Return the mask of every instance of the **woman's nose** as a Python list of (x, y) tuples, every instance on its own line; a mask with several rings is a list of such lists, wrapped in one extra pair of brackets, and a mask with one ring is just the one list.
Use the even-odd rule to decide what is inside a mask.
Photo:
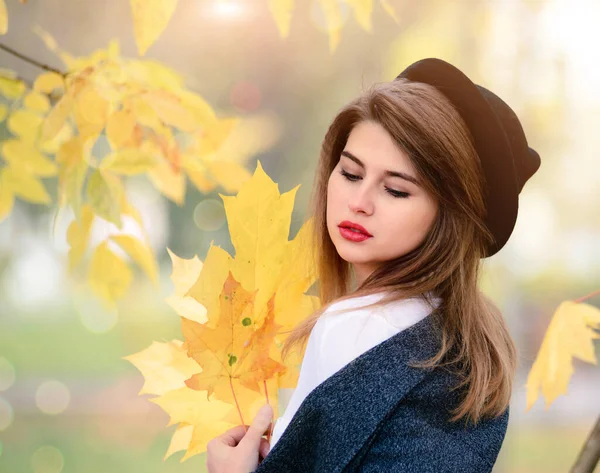
[(351, 211), (355, 213), (364, 213), (370, 215), (373, 211), (373, 203), (372, 198), (369, 191), (366, 186), (362, 186), (352, 193), (348, 206)]

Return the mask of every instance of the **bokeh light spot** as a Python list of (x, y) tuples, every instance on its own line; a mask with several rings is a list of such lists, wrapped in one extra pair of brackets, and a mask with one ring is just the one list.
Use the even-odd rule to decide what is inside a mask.
[(11, 405), (7, 401), (0, 397), (0, 431), (4, 431), (12, 424), (13, 418), (13, 410)]
[(51, 380), (41, 384), (37, 389), (35, 397), (37, 406), (43, 413), (51, 415), (60, 414), (68, 407), (70, 400), (70, 392), (67, 386), (60, 382), (55, 380)]
[(107, 333), (116, 326), (118, 319), (118, 313), (116, 308), (111, 310), (102, 305), (100, 301), (88, 298), (81, 298), (81, 300), (75, 300), (75, 306), (82, 324), (86, 329), (93, 333), (100, 334)]
[(225, 222), (226, 218), (223, 203), (215, 199), (205, 199), (198, 204), (194, 210), (193, 217), (194, 222), (199, 229), (205, 231), (214, 231), (220, 229)]
[(15, 378), (15, 370), (12, 364), (4, 357), (0, 357), (0, 391), (4, 391), (10, 388), (14, 384)]
[(31, 459), (31, 463), (34, 473), (59, 473), (62, 471), (64, 464), (64, 459), (62, 453), (57, 448), (50, 446), (42, 446), (36, 450)]

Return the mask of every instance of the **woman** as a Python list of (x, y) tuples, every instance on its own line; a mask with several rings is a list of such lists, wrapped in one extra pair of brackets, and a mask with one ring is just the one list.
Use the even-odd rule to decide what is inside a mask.
[(459, 69), (437, 58), (428, 58), (412, 64), (390, 83), (376, 84), (341, 110), (331, 125), (323, 142), (312, 201), (322, 308), (296, 327), (285, 342), (284, 355), (295, 345), (308, 339), (297, 387), (283, 416), (276, 423), (271, 451), (262, 436), (270, 423), (270, 408), (258, 414), (247, 434), (241, 425), (210, 442), (208, 449), (208, 473), (361, 472), (491, 472), (506, 433), (516, 360), (515, 347), (501, 314), (477, 289), (480, 259), (494, 255), (506, 244), (516, 222), (519, 192), (541, 163), (538, 154), (529, 147), (517, 116), (504, 102), (488, 90), (471, 82)]

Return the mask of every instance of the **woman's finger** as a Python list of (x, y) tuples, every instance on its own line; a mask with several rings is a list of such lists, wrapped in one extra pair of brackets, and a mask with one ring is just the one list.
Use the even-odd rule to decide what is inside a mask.
[(240, 442), (240, 447), (249, 452), (258, 452), (262, 437), (270, 425), (273, 415), (273, 410), (269, 404), (266, 404), (260, 408), (250, 427)]
[(225, 432), (220, 436), (223, 442), (224, 443), (230, 446), (235, 447), (240, 441), (246, 433), (246, 429), (250, 426), (241, 425), (236, 426), (230, 429)]
[(270, 450), (270, 445), (266, 438), (262, 438), (261, 441), (259, 449), (260, 454), (263, 459), (266, 457)]

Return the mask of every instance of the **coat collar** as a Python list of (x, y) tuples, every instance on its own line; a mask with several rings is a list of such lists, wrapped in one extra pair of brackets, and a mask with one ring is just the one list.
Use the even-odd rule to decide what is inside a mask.
[(306, 397), (279, 440), (254, 473), (299, 472), (318, 471), (324, 473), (340, 473), (376, 430), (378, 426), (411, 389), (425, 377), (428, 371), (407, 366), (410, 361), (422, 361), (433, 356), (441, 348), (436, 312), (432, 312), (420, 321), (365, 352), (321, 383)]

